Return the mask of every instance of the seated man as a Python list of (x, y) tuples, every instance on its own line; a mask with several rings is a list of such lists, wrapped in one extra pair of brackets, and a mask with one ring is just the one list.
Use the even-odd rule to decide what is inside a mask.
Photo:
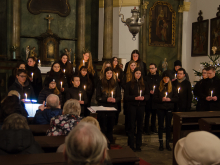
[(54, 94), (51, 94), (47, 97), (46, 102), (46, 107), (44, 107), (45, 102), (43, 102), (43, 105), (39, 107), (39, 110), (37, 110), (34, 118), (34, 123), (37, 124), (50, 124), (50, 122), (51, 118), (58, 115), (62, 115), (62, 109), (60, 109), (60, 105), (59, 98), (58, 96)]
[(89, 123), (81, 122), (68, 134), (66, 138), (65, 143), (64, 155), (66, 160), (68, 163), (77, 164), (107, 164), (108, 157), (107, 152), (107, 143), (106, 139), (98, 128), (94, 125)]

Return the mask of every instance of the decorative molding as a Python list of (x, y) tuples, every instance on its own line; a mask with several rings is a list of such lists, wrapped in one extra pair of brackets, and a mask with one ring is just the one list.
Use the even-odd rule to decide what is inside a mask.
[(183, 5), (179, 5), (178, 12), (182, 13), (184, 11), (189, 11), (190, 9), (191, 2), (184, 2)]
[[(142, 0), (123, 0), (122, 7), (125, 6), (139, 6), (141, 1)], [(121, 3), (121, 0), (113, 0), (113, 7), (120, 7)], [(104, 0), (99, 0), (99, 8), (104, 8)]]

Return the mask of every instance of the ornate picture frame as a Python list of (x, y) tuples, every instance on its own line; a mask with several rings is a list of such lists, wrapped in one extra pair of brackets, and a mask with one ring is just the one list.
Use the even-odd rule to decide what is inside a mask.
[(216, 17), (216, 18), (211, 19), (210, 30), (210, 55), (214, 55), (212, 49), (213, 46), (216, 46), (217, 48), (216, 54), (220, 54), (220, 17)]
[(171, 47), (175, 47), (175, 41), (176, 21), (176, 13), (173, 8), (171, 4), (167, 3), (169, 2), (157, 1), (159, 2), (155, 2), (153, 6), (150, 8), (149, 15), (149, 46)]

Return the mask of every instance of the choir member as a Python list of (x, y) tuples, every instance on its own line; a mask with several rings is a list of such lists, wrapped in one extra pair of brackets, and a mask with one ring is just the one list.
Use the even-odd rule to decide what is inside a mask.
[[(157, 71), (157, 67), (155, 63), (151, 63), (149, 66), (149, 73), (146, 78), (148, 86), (149, 86), (150, 94), (150, 98), (147, 102), (145, 112), (145, 127), (144, 129), (145, 133), (149, 135), (150, 133), (150, 131), (156, 133), (157, 133), (156, 122), (156, 113), (157, 113), (155, 108), (153, 108), (153, 98), (154, 92), (156, 87), (158, 87), (162, 78), (161, 77)], [(150, 115), (151, 113), (151, 125), (149, 128), (149, 123)]]
[[(117, 109), (118, 109), (117, 104), (121, 99), (121, 91), (118, 84), (114, 78), (113, 77), (113, 71), (111, 67), (107, 67), (104, 73), (105, 73), (103, 78), (98, 82), (96, 90), (96, 99), (98, 103), (99, 106), (109, 107), (113, 107)], [(99, 121), (101, 128), (101, 130), (106, 136), (110, 142), (111, 143), (113, 143), (113, 130), (115, 119), (115, 111), (107, 111), (109, 112), (103, 111), (98, 111), (97, 120)]]
[(179, 101), (175, 104), (175, 112), (185, 112), (190, 111), (191, 107), (192, 98), (191, 83), (187, 80), (185, 76), (186, 72), (185, 69), (181, 68), (177, 70), (177, 78), (176, 80), (172, 82), (173, 86), (175, 87), (178, 92)]
[(80, 116), (83, 117), (84, 117), (85, 107), (85, 106), (87, 103), (88, 102), (87, 95), (84, 89), (80, 87), (80, 77), (78, 75), (74, 75), (72, 78), (72, 82), (73, 86), (71, 88), (70, 87), (66, 93), (66, 98), (67, 100), (71, 99), (75, 99), (78, 100), (81, 106), (81, 112)]
[(100, 80), (104, 78), (105, 74), (105, 69), (108, 67), (112, 67), (111, 62), (109, 61), (105, 61), (103, 64), (102, 69), (101, 69), (99, 78)]
[(171, 136), (171, 127), (172, 113), (174, 109), (174, 103), (178, 101), (178, 94), (176, 89), (173, 85), (172, 87), (171, 79), (172, 75), (171, 75), (169, 70), (167, 70), (163, 72), (162, 79), (160, 82), (160, 83), (159, 87), (156, 87), (153, 97), (153, 101), (155, 102), (156, 109), (157, 107), (158, 123), (159, 127), (158, 132), (160, 147), (159, 145), (159, 150), (162, 151), (164, 150), (163, 145), (163, 137), (164, 123), (164, 119), (165, 117), (166, 133), (166, 148), (168, 151), (172, 151), (171, 150), (169, 143)]
[[(182, 68), (182, 64), (180, 60), (176, 60), (174, 63), (174, 68), (171, 72), (172, 76), (172, 81), (176, 80), (177, 78), (177, 73), (178, 69)], [(189, 81), (189, 77), (187, 72), (185, 75), (185, 76), (188, 81)]]
[[(128, 144), (132, 150), (141, 151), (142, 140), (143, 124), (143, 120), (146, 102), (149, 99), (150, 95), (149, 89), (146, 83), (143, 79), (142, 73), (142, 69), (138, 67), (134, 69), (134, 76), (133, 76), (131, 81), (126, 84), (125, 93), (125, 100), (129, 103), (126, 105), (130, 108), (127, 109), (127, 113), (129, 121), (128, 138)], [(136, 127), (136, 121), (137, 123), (137, 127), (136, 146), (136, 150), (134, 147), (134, 138)]]
[(42, 79), (41, 72), (37, 65), (34, 57), (28, 57), (27, 61), (28, 60), (26, 67), (27, 72), (27, 76), (28, 75), (31, 82), (31, 84), (34, 90), (34, 92), (36, 96), (37, 99), (39, 95), (39, 94), (43, 87), (42, 86)]

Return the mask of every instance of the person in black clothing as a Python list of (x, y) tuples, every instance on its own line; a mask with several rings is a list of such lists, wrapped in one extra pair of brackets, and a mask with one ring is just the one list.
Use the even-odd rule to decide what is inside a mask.
[[(180, 60), (176, 60), (174, 63), (174, 68), (171, 72), (172, 76), (171, 74), (172, 78), (171, 76), (172, 80), (173, 81), (177, 79), (177, 73), (178, 69), (182, 68), (182, 64)], [(189, 81), (189, 78), (188, 73), (185, 73), (185, 76), (188, 81)]]
[(27, 74), (26, 70), (20, 69), (18, 69), (15, 82), (13, 84), (9, 89), (9, 91), (14, 90), (18, 91), (20, 93), (21, 99), (21, 100), (28, 99), (36, 99), (35, 95), (34, 90), (31, 85), (27, 79)]
[(67, 79), (68, 87), (71, 87), (72, 85), (72, 84), (71, 80), (74, 73), (73, 71), (73, 67), (71, 63), (70, 63), (67, 55), (66, 54), (62, 54), (60, 58), (61, 58), (60, 60), (60, 64), (61, 72), (62, 70)]
[[(133, 50), (131, 54), (131, 60), (133, 60), (137, 63), (137, 67), (140, 67), (142, 71), (142, 75), (144, 79), (144, 81), (147, 75), (146, 63), (141, 60), (140, 58), (140, 54), (138, 50)], [(127, 62), (125, 66), (124, 73), (125, 74), (126, 74), (129, 62)]]
[(87, 68), (84, 66), (83, 65), (80, 69), (79, 75), (80, 79), (80, 86), (82, 90), (83, 88), (87, 95), (87, 104), (85, 104), (84, 115), (86, 117), (90, 115), (90, 111), (86, 108), (91, 106), (91, 101), (94, 91), (94, 85), (90, 79), (88, 74), (87, 73)]
[(36, 62), (34, 57), (30, 57), (26, 60), (28, 60), (28, 62), (26, 66), (27, 74), (28, 75), (32, 86), (34, 90), (34, 92), (36, 96), (37, 99), (39, 95), (39, 94), (43, 87), (42, 86), (42, 79), (41, 72), (37, 66)]
[(136, 146), (136, 151), (141, 151), (142, 140), (143, 124), (143, 120), (146, 102), (149, 99), (150, 95), (149, 89), (147, 85), (143, 80), (141, 69), (142, 68), (135, 68), (134, 73), (134, 75), (131, 81), (126, 84), (125, 93), (125, 99), (128, 103), (128, 116), (130, 123), (129, 122), (128, 137), (128, 144), (132, 150), (135, 150), (134, 145), (134, 138), (135, 130), (136, 130), (135, 126), (136, 120), (137, 122), (137, 127)]
[[(157, 133), (156, 125), (156, 113), (157, 115), (156, 109), (153, 108), (153, 98), (154, 92), (156, 87), (158, 87), (162, 78), (161, 77), (157, 71), (157, 67), (156, 64), (152, 63), (149, 66), (149, 74), (148, 74), (146, 79), (147, 81), (147, 85), (149, 86), (150, 94), (150, 98), (147, 102), (145, 112), (145, 127), (144, 129), (145, 133), (149, 135), (150, 133), (150, 131), (156, 133)], [(151, 115), (151, 126), (149, 129), (149, 125), (150, 113)]]
[[(117, 109), (118, 109), (117, 104), (121, 99), (121, 91), (118, 84), (113, 77), (113, 72), (112, 68), (108, 67), (105, 70), (104, 78), (99, 81), (97, 85), (96, 92), (96, 99), (98, 103), (99, 106), (109, 107), (113, 107)], [(97, 120), (98, 120), (100, 124), (101, 130), (106, 136), (110, 142), (111, 143), (113, 143), (113, 130), (115, 119), (115, 111), (108, 111), (110, 112), (103, 111), (99, 111), (97, 116)]]
[(201, 86), (201, 92), (199, 96), (200, 99), (201, 97), (201, 102), (202, 100), (205, 104), (206, 111), (219, 111), (220, 109), (220, 88), (219, 83), (220, 85), (220, 81), (215, 75), (215, 68), (211, 66), (207, 68), (207, 71), (208, 79), (205, 79)]
[(16, 73), (18, 69), (24, 69), (25, 70), (26, 63), (24, 62), (19, 62), (16, 66), (14, 69), (13, 67), (12, 74), (13, 75), (9, 76), (8, 81), (8, 89), (9, 89), (11, 85), (15, 82), (16, 77)]
[(55, 95), (59, 96), (61, 106), (62, 104), (63, 106), (62, 101), (62, 97), (61, 93), (56, 86), (56, 84), (55, 79), (54, 79), (51, 77), (47, 77), (45, 80), (45, 86), (41, 91), (38, 98), (38, 103), (42, 104), (50, 94), (57, 94)]
[(185, 72), (186, 74), (185, 69), (181, 68), (177, 70), (177, 78), (176, 80), (172, 82), (172, 84), (176, 89), (178, 91), (178, 95), (179, 99), (175, 106), (175, 112), (185, 112), (190, 111), (191, 107), (192, 97), (191, 87), (191, 83), (187, 80), (186, 81)]
[(194, 92), (194, 94), (198, 99), (196, 107), (197, 112), (198, 111), (206, 111), (206, 105), (204, 101), (201, 100), (199, 96), (200, 96), (200, 92), (203, 90), (201, 90), (202, 84), (206, 81), (204, 80), (208, 78), (207, 73), (207, 68), (204, 68), (202, 71), (202, 78), (199, 82), (198, 81), (194, 87), (193, 94)]
[(75, 99), (78, 100), (81, 106), (81, 112), (80, 116), (83, 117), (84, 117), (85, 107), (85, 106), (87, 103), (88, 102), (87, 97), (86, 91), (84, 89), (80, 87), (80, 77), (78, 75), (74, 75), (72, 78), (72, 82), (73, 86), (71, 88), (70, 87), (66, 93), (66, 98), (67, 100), (71, 99)]
[(156, 109), (157, 107), (158, 121), (159, 128), (158, 131), (159, 141), (160, 143), (159, 150), (162, 151), (164, 150), (163, 145), (163, 137), (164, 123), (164, 119), (165, 117), (166, 131), (166, 149), (170, 151), (171, 151), (170, 144), (169, 146), (169, 141), (171, 137), (171, 128), (172, 112), (174, 109), (174, 102), (175, 104), (178, 100), (178, 94), (176, 89), (173, 85), (172, 87), (171, 79), (172, 75), (171, 75), (169, 70), (167, 70), (163, 72), (162, 79), (160, 82), (160, 83), (159, 87), (156, 87), (153, 97), (153, 101), (155, 102)]

